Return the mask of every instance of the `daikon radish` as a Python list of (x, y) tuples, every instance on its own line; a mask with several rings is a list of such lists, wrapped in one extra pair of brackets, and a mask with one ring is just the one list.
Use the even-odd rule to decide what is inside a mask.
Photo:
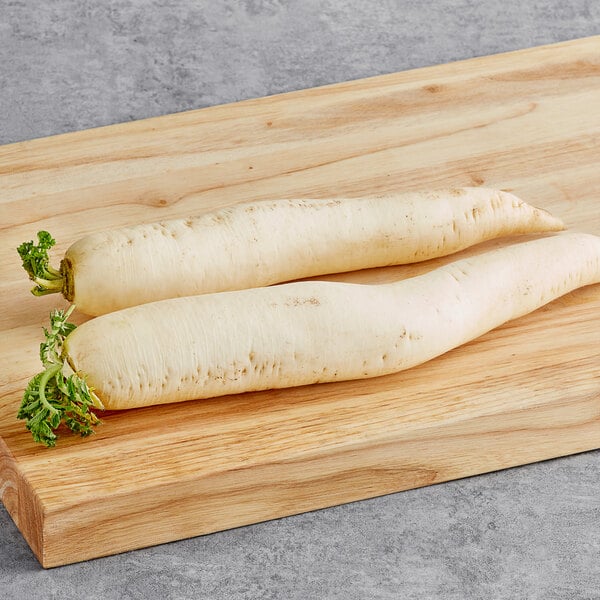
[(18, 248), (24, 265), (34, 283), (33, 294), (60, 292), (83, 313), (97, 315), (161, 299), (265, 286), (301, 278), (395, 264), (411, 263), (450, 254), (482, 241), (505, 235), (562, 230), (563, 223), (545, 211), (531, 206), (509, 193), (485, 188), (463, 188), (447, 191), (340, 199), (284, 200), (255, 202), (236, 205), (190, 218), (100, 232), (85, 236), (68, 248), (58, 270), (49, 266), (48, 250), (55, 242), (47, 232), (39, 232), (39, 245), (27, 241)]
[(129, 308), (92, 319), (76, 328), (67, 322), (68, 313), (55, 312), (41, 352), (46, 370), (35, 377), (27, 388), (19, 414), (37, 441), (53, 446), (60, 421), (81, 434), (89, 434), (98, 418), (88, 408), (124, 409), (259, 390), (374, 377), (396, 372), (423, 363), (475, 338), (505, 322), (525, 314), (578, 287), (600, 282), (600, 238), (589, 234), (569, 233), (523, 242), (450, 263), (420, 276), (388, 284), (368, 285), (321, 281), (309, 281), (166, 300)]

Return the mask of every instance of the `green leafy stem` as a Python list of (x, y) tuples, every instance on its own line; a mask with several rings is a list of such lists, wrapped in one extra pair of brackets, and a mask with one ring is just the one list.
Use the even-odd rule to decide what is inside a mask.
[(66, 338), (77, 326), (67, 321), (74, 308), (73, 304), (67, 311), (55, 310), (50, 313), (50, 329), (44, 328), (45, 339), (40, 345), (40, 358), (45, 370), (32, 377), (26, 389), (16, 418), (26, 420), (26, 427), (31, 433), (35, 441), (50, 447), (55, 446), (57, 437), (55, 430), (63, 423), (71, 430), (83, 436), (93, 433), (93, 427), (101, 422), (96, 414), (89, 409), (93, 407), (103, 409), (103, 404), (86, 382), (84, 377), (74, 372), (67, 376), (64, 371), (70, 368), (67, 364), (63, 345)]
[(31, 280), (36, 284), (31, 291), (34, 295), (39, 296), (51, 293), (63, 292), (66, 283), (66, 279), (61, 264), (61, 269), (55, 269), (49, 263), (49, 259), (48, 250), (55, 245), (55, 241), (47, 231), (40, 231), (37, 233), (38, 241), (37, 245), (32, 241), (24, 242), (16, 249), (22, 261), (23, 267), (27, 272)]

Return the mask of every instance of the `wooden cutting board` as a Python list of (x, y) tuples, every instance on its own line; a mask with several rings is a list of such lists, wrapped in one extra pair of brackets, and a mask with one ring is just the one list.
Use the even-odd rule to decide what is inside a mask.
[[(422, 366), (391, 376), (357, 382), (326, 384), (107, 414), (96, 435), (84, 439), (64, 434), (55, 450), (35, 445), (15, 416), (26, 381), (39, 369), (38, 348), (50, 308), (66, 306), (58, 296), (33, 297), (14, 248), (46, 228), (57, 238), (56, 259), (81, 235), (104, 228), (189, 215), (244, 200), (280, 197), (340, 197), (384, 192), (470, 185), (505, 188), (563, 218), (571, 229), (600, 233), (600, 36), (575, 41), (4, 146), (0, 150), (0, 493), (4, 504), (43, 566), (54, 566), (600, 447), (600, 286), (585, 287)], [(387, 268), (329, 277), (362, 282), (385, 282), (407, 277), (452, 260), (457, 256), (409, 267)], [(503, 239), (460, 253), (460, 257), (514, 241)]]

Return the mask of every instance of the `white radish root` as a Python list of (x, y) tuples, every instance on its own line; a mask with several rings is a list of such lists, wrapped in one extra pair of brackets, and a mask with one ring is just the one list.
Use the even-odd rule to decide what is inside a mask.
[(258, 287), (314, 276), (382, 266), (412, 263), (450, 254), (480, 242), (505, 235), (557, 231), (565, 228), (562, 222), (545, 211), (531, 206), (510, 193), (486, 188), (461, 188), (452, 190), (356, 198), (283, 200), (244, 203), (194, 217), (91, 234), (77, 241), (67, 250), (58, 276), (55, 269), (42, 270), (38, 280), (43, 284), (34, 291), (39, 294), (60, 291), (85, 314), (97, 315), (161, 299)]
[(313, 281), (167, 300), (134, 307), (90, 320), (69, 334), (63, 346), (72, 369), (83, 374), (107, 409), (122, 409), (257, 390), (380, 376), (416, 366), (463, 344), (508, 321), (528, 313), (578, 287), (600, 282), (600, 237), (575, 232), (519, 243), (455, 262), (414, 278), (383, 285), (366, 285)]

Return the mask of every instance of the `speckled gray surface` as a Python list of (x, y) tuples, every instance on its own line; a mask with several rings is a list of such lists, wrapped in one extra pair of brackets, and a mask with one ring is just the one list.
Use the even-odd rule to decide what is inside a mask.
[[(403, 1), (232, 0), (217, 2), (186, 0), (56, 0), (52, 2), (0, 0), (0, 144), (416, 67), (600, 33), (600, 4), (595, 0), (492, 0), (445, 0), (422, 3)], [(600, 452), (593, 452), (411, 491), (46, 571), (41, 569), (4, 508), (0, 506), (0, 600), (8, 599), (260, 599), (484, 599), (579, 600), (600, 598)]]

